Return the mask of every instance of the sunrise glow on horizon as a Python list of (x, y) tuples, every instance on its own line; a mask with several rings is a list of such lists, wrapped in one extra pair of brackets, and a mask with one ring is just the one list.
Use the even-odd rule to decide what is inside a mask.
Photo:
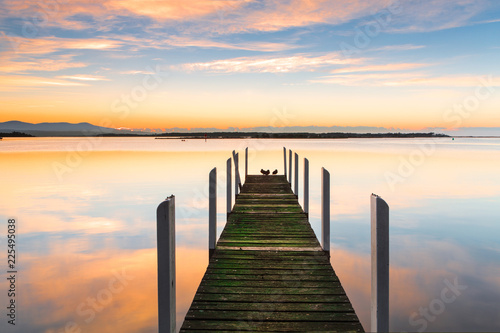
[(313, 0), (269, 1), (240, 0), (212, 1), (205, 0), (169, 1), (106, 0), (98, 2), (62, 0), (24, 1), (4, 0), (0, 17), (0, 122), (16, 120), (34, 123), (47, 122), (87, 122), (108, 127), (137, 129), (202, 128), (248, 128), (264, 126), (368, 126), (417, 130), (428, 128), (500, 127), (500, 68), (498, 64), (500, 49), (500, 2), (490, 0), (467, 0), (456, 2), (437, 0), (423, 2), (410, 0), (334, 1)]

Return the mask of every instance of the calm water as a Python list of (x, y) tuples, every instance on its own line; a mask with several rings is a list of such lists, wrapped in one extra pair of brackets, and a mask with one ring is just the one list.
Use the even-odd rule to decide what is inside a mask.
[[(332, 262), (366, 330), (370, 330), (370, 248), (369, 201), (371, 192), (382, 196), (390, 206), (391, 263), (390, 324), (393, 331), (500, 331), (500, 178), (500, 139), (417, 139), (283, 140), (187, 140), (156, 140), (149, 138), (39, 138), (35, 139), (5, 139), (0, 142), (0, 231), (1, 274), (0, 291), (1, 316), (0, 331), (6, 332), (157, 332), (155, 207), (167, 196), (175, 193), (177, 206), (177, 315), (179, 328), (207, 265), (208, 172), (216, 166), (219, 178), (218, 224), (220, 233), (225, 223), (225, 162), (234, 148), (242, 153), (245, 146), (250, 148), (249, 173), (257, 173), (262, 168), (283, 171), (282, 146), (290, 148), (310, 160), (311, 184), (310, 222), (319, 236), (320, 170), (323, 166), (331, 172)], [(16, 327), (7, 324), (7, 225), (8, 218), (17, 220)]]

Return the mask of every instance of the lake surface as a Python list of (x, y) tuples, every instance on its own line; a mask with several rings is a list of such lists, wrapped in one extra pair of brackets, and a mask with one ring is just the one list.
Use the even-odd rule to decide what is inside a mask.
[[(283, 171), (282, 146), (300, 154), (300, 169), (304, 156), (310, 161), (310, 221), (316, 234), (320, 235), (320, 170), (323, 166), (331, 172), (331, 261), (366, 331), (370, 331), (370, 194), (377, 193), (390, 205), (390, 328), (394, 331), (500, 331), (500, 139), (435, 138), (428, 139), (266, 140), (157, 140), (150, 138), (6, 138), (0, 142), (0, 226), (1, 234), (0, 331), (8, 332), (157, 332), (156, 233), (156, 206), (170, 194), (176, 195), (177, 289), (177, 319), (179, 328), (208, 263), (208, 172), (216, 166), (218, 174), (218, 230), (220, 235), (225, 223), (225, 164), (233, 149), (240, 152), (240, 165), (245, 147), (249, 147), (249, 174), (258, 173), (261, 168)], [(8, 324), (7, 241), (8, 219), (16, 219), (16, 326)], [(299, 199), (302, 204), (302, 173), (301, 169)]]

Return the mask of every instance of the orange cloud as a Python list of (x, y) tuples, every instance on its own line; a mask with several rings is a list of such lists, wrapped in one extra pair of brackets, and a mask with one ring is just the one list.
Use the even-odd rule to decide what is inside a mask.
[[(167, 1), (155, 0), (122, 0), (88, 1), (80, 0), (68, 2), (41, 2), (33, 0), (22, 1), (8, 0), (3, 3), (4, 10), (3, 17), (33, 18), (45, 26), (55, 26), (74, 30), (94, 28), (96, 23), (102, 31), (108, 29), (108, 25), (125, 16), (137, 16), (148, 17), (164, 24), (169, 21), (176, 24), (189, 20), (190, 25), (181, 28), (196, 32), (207, 31), (222, 33), (235, 33), (245, 31), (275, 31), (293, 27), (300, 27), (315, 24), (339, 24), (363, 17), (371, 18), (373, 14), (384, 10), (395, 1), (389, 0), (357, 1), (343, 0), (338, 1), (318, 0), (297, 0), (285, 1), (273, 0), (260, 3), (250, 0), (171, 0)], [(474, 0), (463, 0), (459, 5), (446, 0), (433, 0), (427, 2), (425, 6), (418, 2), (400, 1), (399, 5), (403, 10), (392, 17), (393, 24), (386, 29), (397, 32), (406, 31), (430, 31), (467, 25), (476, 14), (488, 9), (489, 3), (478, 3)], [(91, 22), (74, 19), (75, 14), (92, 16), (96, 22)]]
[(228, 0), (230, 1), (192, 0), (172, 0), (168, 1), (152, 0), (145, 1), (139, 0), (112, 0), (106, 2), (106, 7), (111, 10), (120, 11), (124, 10), (134, 14), (151, 17), (160, 20), (181, 20), (181, 21), (199, 18), (208, 15), (229, 9), (233, 10), (242, 6), (249, 1)]
[[(276, 0), (269, 2), (264, 10), (251, 11), (237, 20), (243, 22), (239, 25), (241, 30), (275, 31), (290, 27), (297, 27), (320, 23), (337, 24), (348, 21), (354, 18), (360, 17), (370, 12), (380, 10), (391, 2), (383, 0), (378, 0), (367, 2), (355, 1), (357, 2), (347, 1), (309, 0), (296, 0), (285, 2)], [(237, 26), (239, 24), (234, 22)]]
[(76, 80), (83, 81), (108, 81), (110, 80), (102, 76), (92, 75), (81, 74), (79, 75), (64, 76), (60, 76), (57, 78), (66, 79)]
[(5, 43), (10, 42), (15, 48), (16, 55), (42, 55), (55, 52), (62, 50), (81, 50), (85, 49), (100, 50), (105, 50), (118, 48), (122, 45), (121, 41), (109, 39), (101, 38), (76, 39), (52, 37), (38, 38), (25, 38), (17, 36), (12, 36), (0, 35), (0, 42)]

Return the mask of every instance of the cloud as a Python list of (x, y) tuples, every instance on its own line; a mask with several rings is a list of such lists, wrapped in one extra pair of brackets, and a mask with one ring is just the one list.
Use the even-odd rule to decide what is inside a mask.
[(60, 76), (57, 78), (64, 79), (68, 79), (82, 81), (108, 81), (110, 80), (102, 76), (92, 75), (80, 74), (80, 75)]
[(156, 74), (152, 71), (138, 70), (131, 70), (127, 71), (122, 71), (117, 74), (128, 75), (151, 75)]
[(228, 34), (257, 31), (278, 31), (296, 27), (302, 27), (320, 24), (339, 25), (358, 19), (363, 19), (368, 22), (376, 20), (376, 15), (382, 13), (390, 13), (391, 19), (385, 31), (398, 32), (416, 32), (440, 30), (469, 25), (477, 14), (484, 12), (494, 5), (484, 0), (463, 0), (451, 2), (447, 0), (431, 0), (424, 2), (416, 0), (383, 0), (361, 1), (341, 0), (337, 1), (321, 0), (291, 0), (287, 1), (273, 0), (263, 2), (249, 1), (208, 1), (204, 0), (176, 1), (163, 2), (163, 1), (115, 0), (106, 2), (106, 8), (118, 11), (124, 11), (137, 15), (150, 17), (155, 20), (167, 23), (171, 21), (177, 24), (190, 23), (182, 27), (192, 32), (212, 32), (222, 34)]
[[(325, 76), (308, 81), (315, 83), (332, 84), (348, 86), (389, 86), (396, 87), (401, 86), (444, 87), (477, 87), (482, 84), (479, 76), (462, 76), (458, 75), (452, 76), (431, 76), (422, 72), (414, 72), (406, 73), (370, 73), (350, 74)], [(500, 85), (500, 83), (497, 79), (494, 83), (495, 86)]]
[(428, 66), (427, 64), (415, 63), (401, 63), (397, 64), (373, 65), (353, 67), (348, 67), (336, 69), (331, 71), (332, 74), (343, 73), (366, 72), (397, 71), (413, 69)]
[(281, 73), (307, 71), (313, 71), (322, 67), (327, 66), (349, 64), (355, 64), (361, 62), (361, 59), (344, 59), (338, 54), (332, 53), (327, 55), (317, 56), (305, 55), (301, 54), (293, 56), (277, 57), (243, 57), (200, 63), (189, 63), (177, 66), (173, 66), (172, 69), (178, 69), (186, 71), (202, 71), (214, 73)]
[(235, 43), (221, 42), (205, 39), (198, 39), (182, 36), (173, 36), (161, 42), (171, 46), (182, 47), (218, 48), (229, 49), (244, 50), (266, 52), (275, 52), (293, 49), (300, 46), (285, 43), (263, 42), (253, 42)]
[(25, 38), (17, 36), (9, 36), (1, 35), (0, 40), (3, 43), (7, 42), (7, 37), (10, 43), (15, 46), (15, 51), (17, 55), (40, 55), (52, 53), (62, 50), (106, 50), (119, 48), (123, 44), (121, 41), (102, 38), (75, 39), (67, 38), (48, 37), (42, 38)]
[(491, 20), (487, 20), (476, 22), (474, 23), (477, 24), (485, 24), (496, 23), (500, 22), (500, 19), (493, 19)]
[(425, 46), (423, 45), (403, 44), (401, 45), (390, 45), (378, 48), (371, 49), (371, 51), (407, 51), (425, 48)]
[(387, 31), (397, 33), (406, 33), (427, 32), (455, 28), (474, 24), (474, 17), (483, 12), (487, 12), (489, 8), (496, 6), (487, 0), (462, 0), (458, 1), (438, 0), (430, 0), (423, 2), (415, 0), (400, 0), (401, 6), (401, 14), (395, 16), (392, 24), (388, 27)]
[(57, 71), (70, 68), (79, 68), (86, 67), (88, 64), (81, 62), (73, 61), (73, 55), (69, 54), (59, 55), (48, 58), (35, 59), (33, 58), (23, 61), (4, 60), (0, 67), (0, 72), (5, 73), (14, 73), (19, 74), (32, 72), (37, 71)]
[(168, 26), (196, 33), (212, 32), (222, 34), (229, 34), (253, 31), (276, 31), (319, 24), (339, 25), (356, 19), (375, 20), (374, 14), (386, 12), (388, 7), (394, 2), (398, 8), (398, 12), (392, 16), (386, 31), (399, 32), (412, 32), (431, 31), (469, 25), (477, 14), (484, 12), (496, 5), (486, 0), (462, 0), (458, 1), (438, 0), (430, 0), (425, 2), (414, 0), (383, 0), (361, 1), (341, 0), (337, 1), (321, 0), (291, 0), (287, 1), (273, 0), (262, 2), (247, 0), (172, 0), (168, 1), (152, 0), (114, 0), (94, 1), (82, 0), (59, 2), (53, 1), (49, 2), (4, 0), (3, 5), (4, 12), (0, 17), (32, 18), (45, 27), (56, 27), (71, 30), (87, 29), (105, 31), (113, 31), (113, 27), (121, 29), (125, 19), (130, 25), (131, 19), (136, 18), (138, 26), (158, 23), (163, 27)]
[(250, 1), (234, 0), (173, 0), (169, 1), (147, 0), (112, 0), (106, 2), (105, 5), (108, 10), (120, 12), (125, 11), (138, 15), (150, 17), (159, 20), (173, 20), (184, 21), (192, 19), (197, 19), (215, 13), (228, 10), (233, 10), (241, 7)]
[(174, 35), (166, 37), (162, 34), (150, 37), (140, 38), (132, 36), (126, 36), (114, 35), (113, 37), (116, 41), (120, 41), (124, 45), (134, 46), (140, 48), (170, 49), (175, 48), (194, 47), (212, 49), (218, 48), (223, 49), (241, 50), (265, 52), (276, 52), (289, 50), (301, 47), (293, 44), (293, 43), (258, 41), (231, 42), (205, 38), (201, 38), (185, 35), (174, 36)]
[(33, 76), (13, 75), (0, 75), (0, 91), (17, 91), (22, 89), (31, 88), (42, 87), (57, 86), (61, 87), (80, 86), (87, 86), (88, 84), (77, 82), (73, 82), (65, 80), (49, 78)]
[(54, 72), (66, 69), (87, 67), (89, 63), (75, 60), (80, 50), (100, 50), (100, 51), (117, 49), (123, 45), (122, 41), (103, 38), (76, 39), (51, 37), (39, 38), (24, 38), (17, 36), (8, 36), (5, 34), (0, 34), (0, 43), (5, 44), (9, 43), (12, 48), (0, 52), (0, 72), (4, 73), (25, 74), (42, 71), (50, 71)]

